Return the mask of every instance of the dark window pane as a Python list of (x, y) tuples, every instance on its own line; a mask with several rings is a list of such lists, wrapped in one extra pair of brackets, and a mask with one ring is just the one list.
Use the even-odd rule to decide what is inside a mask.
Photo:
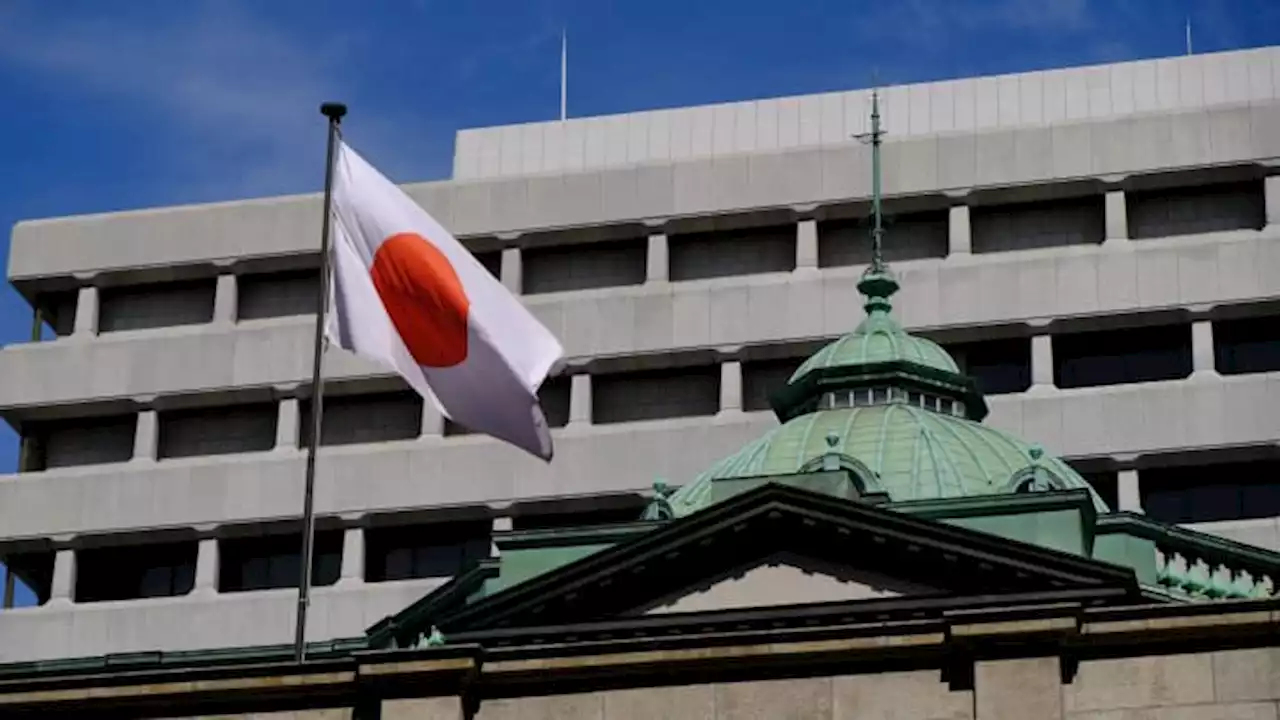
[(272, 402), (261, 404), (226, 406), (164, 412), (159, 413), (159, 431), (158, 454), (160, 458), (169, 458), (266, 451), (275, 447), (278, 406)]
[(525, 248), (522, 253), (523, 293), (533, 294), (641, 284), (645, 281), (647, 270), (647, 237), (635, 239), (545, 247)]
[(786, 386), (788, 380), (803, 361), (803, 358), (784, 358), (780, 359), (750, 361), (742, 363), (743, 409), (747, 411), (767, 410), (771, 408), (770, 401), (772, 394)]
[(1061, 388), (1084, 387), (1178, 379), (1188, 377), (1192, 370), (1190, 325), (1172, 325), (1057, 335), (1052, 338), (1055, 369), (1055, 384)]
[(1259, 179), (1236, 183), (1226, 183), (1131, 192), (1126, 193), (1127, 215), (1131, 237), (1137, 239), (1245, 229), (1261, 229), (1265, 224), (1265, 202), (1263, 181)]
[(720, 370), (719, 365), (711, 365), (638, 372), (594, 375), (592, 379), (593, 400), (592, 405), (593, 422), (599, 424), (679, 417), (709, 416), (719, 412)]
[[(889, 262), (945, 257), (948, 252), (948, 210), (897, 215), (886, 218), (886, 224), (883, 249), (884, 258)], [(818, 224), (818, 263), (820, 267), (830, 267), (869, 264), (871, 259), (870, 225), (865, 218), (824, 221)]]
[(192, 591), (198, 544), (195, 540), (177, 543), (125, 546), (79, 550), (76, 554), (76, 571), (75, 596), (76, 602), (94, 602), (183, 595)]
[(373, 529), (366, 532), (366, 581), (373, 582), (421, 578), (450, 577), (468, 569), (491, 554), (491, 522), (486, 520), (475, 522), (439, 523)]
[(1140, 488), (1145, 513), (1156, 520), (1174, 523), (1185, 523), (1274, 517), (1280, 514), (1280, 461), (1269, 460), (1141, 470), (1140, 475)]
[(1213, 328), (1215, 351), (1215, 364), (1217, 371), (1223, 374), (1238, 374), (1280, 371), (1280, 317), (1261, 317), (1215, 322)]
[(213, 320), (216, 280), (210, 278), (203, 280), (105, 288), (100, 291), (99, 332), (108, 332), (209, 323)]
[(672, 235), (668, 238), (669, 252), (669, 279), (679, 281), (774, 272), (786, 272), (796, 269), (796, 225), (786, 225)]
[(319, 281), (317, 269), (286, 272), (244, 275), (237, 278), (238, 294), (237, 312), (239, 320), (245, 320), (314, 314), (317, 306)]
[[(421, 435), (424, 399), (414, 391), (341, 396), (325, 396), (321, 441), (322, 446), (368, 443), (413, 439)], [(301, 404), (300, 447), (308, 447), (312, 431), (311, 404), (308, 399)]]
[[(220, 540), (219, 551), (220, 568), (219, 588), (220, 592), (232, 592), (297, 587), (300, 579), (301, 534), (281, 534)], [(312, 581), (315, 586), (326, 586), (334, 584), (340, 575), (343, 534), (340, 530), (318, 531), (315, 536), (312, 569)]]
[(945, 347), (956, 361), (962, 372), (973, 379), (983, 394), (991, 395), (1022, 392), (1028, 389), (1031, 383), (1031, 351), (1029, 337), (952, 344)]

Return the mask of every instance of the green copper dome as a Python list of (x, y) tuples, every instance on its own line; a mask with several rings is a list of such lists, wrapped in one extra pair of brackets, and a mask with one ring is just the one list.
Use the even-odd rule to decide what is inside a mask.
[[(888, 314), (887, 295), (883, 298), (869, 298), (867, 306), (868, 315), (854, 331), (832, 342), (807, 359), (790, 378), (793, 383), (815, 369), (900, 361), (905, 361), (953, 374), (961, 374), (958, 366), (949, 353), (933, 341), (909, 334)], [(879, 289), (890, 294), (897, 287), (893, 284)], [(886, 275), (881, 281), (893, 282), (891, 277)], [(882, 312), (877, 300), (885, 300)]]
[(873, 265), (858, 284), (866, 299), (867, 317), (853, 332), (827, 346), (806, 361), (773, 401), (781, 425), (718, 463), (666, 499), (672, 515), (681, 517), (715, 502), (717, 481), (838, 469), (849, 472), (860, 493), (886, 496), (889, 502), (1010, 494), (1020, 492), (1088, 489), (1099, 512), (1108, 509), (1086, 481), (1060, 459), (1048, 456), (1037, 446), (981, 423), (987, 407), (972, 380), (962, 375), (953, 359), (936, 343), (910, 335), (892, 318), (889, 298), (899, 287), (885, 267)]

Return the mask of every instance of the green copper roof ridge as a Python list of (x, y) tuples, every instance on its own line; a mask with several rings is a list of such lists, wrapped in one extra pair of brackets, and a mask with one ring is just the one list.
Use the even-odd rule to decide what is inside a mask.
[(807, 460), (807, 456), (809, 452), (809, 440), (815, 425), (820, 417), (822, 417), (822, 413), (818, 412), (807, 414), (807, 426), (802, 434), (799, 446), (800, 450), (797, 454), (800, 458), (800, 462), (793, 471), (798, 472)]
[[(938, 423), (941, 427), (945, 429), (957, 443), (961, 445), (966, 453), (979, 469), (979, 471), (989, 479), (991, 474), (983, 461), (966, 440), (961, 438), (954, 423), (946, 422), (948, 423)], [(968, 433), (971, 434), (980, 434), (978, 433)]]
[(877, 449), (876, 468), (883, 468), (884, 464), (884, 455), (887, 444), (886, 440), (888, 432), (888, 428), (893, 415), (894, 410), (901, 408), (900, 403), (891, 403), (882, 415), (879, 434), (879, 446)]
[[(926, 440), (931, 446), (936, 445), (938, 449), (945, 457), (947, 464), (947, 474), (955, 485), (954, 490), (963, 495), (965, 489), (963, 483), (959, 480), (962, 476), (956, 460), (946, 445), (939, 440), (931, 427), (932, 422), (922, 421), (923, 413), (931, 412), (909, 406), (904, 406), (908, 412), (917, 422), (925, 434)], [(941, 493), (941, 472), (939, 478), (939, 489)], [(949, 493), (942, 493), (944, 496)]]

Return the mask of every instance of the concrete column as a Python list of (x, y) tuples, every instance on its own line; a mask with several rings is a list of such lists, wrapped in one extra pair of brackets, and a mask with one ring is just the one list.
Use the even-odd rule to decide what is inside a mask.
[(422, 438), (433, 437), (440, 437), (444, 434), (445, 418), (435, 404), (424, 397), (423, 404), (423, 412), (421, 434)]
[(1117, 472), (1117, 510), (1143, 513), (1139, 481), (1139, 472), (1134, 469), (1128, 469)]
[(1198, 320), (1192, 323), (1192, 346), (1193, 376), (1216, 375), (1216, 368), (1212, 322), (1208, 320)]
[(158, 414), (156, 410), (149, 409), (140, 411), (137, 415), (134, 444), (133, 461), (154, 461), (158, 459)]
[(796, 270), (801, 271), (816, 270), (818, 266), (818, 236), (817, 221), (813, 219), (802, 219), (797, 222), (796, 231)]
[(663, 233), (653, 233), (648, 236), (647, 253), (646, 278), (647, 282), (665, 282), (669, 280), (669, 249), (668, 236)]
[(1264, 180), (1265, 206), (1265, 217), (1267, 225), (1280, 225), (1280, 174), (1267, 176)]
[(359, 527), (349, 527), (345, 529), (341, 565), (341, 574), (338, 585), (346, 586), (364, 583), (365, 557), (364, 528)]
[(969, 255), (972, 251), (972, 245), (970, 207), (962, 204), (952, 206), (949, 211), (948, 234), (949, 245), (948, 250), (948, 255)]
[(1129, 239), (1126, 196), (1124, 190), (1108, 190), (1105, 194), (1104, 204), (1105, 222), (1105, 242), (1109, 244), (1122, 243), (1127, 243)]
[(300, 439), (300, 404), (297, 398), (281, 398), (278, 404), (278, 410), (276, 450), (297, 449)]
[(1031, 367), (1032, 383), (1032, 390), (1046, 390), (1055, 387), (1054, 378), (1054, 362), (1052, 348), (1052, 336), (1048, 334), (1040, 334), (1032, 337)]
[(522, 277), (522, 250), (518, 247), (510, 247), (502, 249), (500, 272), (502, 284), (512, 293), (518, 295), (522, 293), (523, 282)]
[(736, 360), (729, 360), (721, 363), (720, 404), (720, 413), (739, 412), (743, 410), (742, 385), (742, 369), (741, 362)]
[(590, 424), (592, 420), (592, 388), (591, 375), (586, 373), (571, 375), (570, 415), (569, 422), (573, 424)]
[(220, 324), (231, 324), (236, 322), (238, 317), (238, 284), (236, 275), (228, 273), (219, 275), (217, 279), (213, 322)]
[(198, 549), (193, 594), (200, 596), (211, 596), (217, 594), (218, 590), (219, 562), (219, 547), (217, 538), (213, 537), (200, 538)]
[(61, 548), (56, 551), (51, 588), (49, 606), (67, 606), (74, 602), (76, 574), (76, 555), (74, 550), (69, 548)]
[(80, 336), (97, 334), (99, 325), (99, 289), (92, 286), (84, 286), (79, 289), (76, 307), (73, 334)]
[[(491, 533), (495, 536), (500, 533), (510, 532), (513, 528), (513, 519), (509, 516), (497, 516), (492, 519)], [(499, 557), (500, 551), (496, 542), (491, 540), (491, 548), (490, 557)]]

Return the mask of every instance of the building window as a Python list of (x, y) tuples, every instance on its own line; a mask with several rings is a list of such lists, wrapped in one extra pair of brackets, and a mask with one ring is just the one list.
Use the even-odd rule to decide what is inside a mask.
[[(219, 541), (219, 592), (237, 592), (298, 587), (300, 580), (302, 534), (297, 533), (226, 539)], [(340, 576), (344, 534), (340, 529), (315, 532), (312, 571), (312, 584), (319, 587), (334, 585)]]
[[(944, 210), (899, 215), (887, 217), (883, 248), (884, 257), (889, 263), (930, 258), (942, 258), (947, 255), (949, 244), (949, 214)], [(818, 226), (818, 263), (821, 268), (870, 264), (871, 259), (870, 225), (866, 218), (822, 221)]]
[[(371, 443), (413, 439), (421, 437), (424, 399), (414, 391), (396, 392), (364, 395), (328, 396), (324, 397), (321, 437), (321, 446)], [(309, 400), (301, 403), (300, 447), (309, 447), (312, 432), (311, 405)]]
[(974, 254), (1078, 245), (1102, 244), (1105, 233), (1104, 199), (1100, 194), (1086, 197), (996, 206), (975, 206), (971, 211), (972, 250)]
[(803, 362), (803, 358), (782, 358), (776, 359), (745, 361), (742, 366), (743, 409), (747, 411), (771, 410), (771, 399), (774, 394), (787, 385), (790, 378)]
[(796, 268), (796, 225), (789, 224), (742, 229), (669, 235), (669, 280), (680, 281), (775, 272), (788, 272)]
[(373, 582), (428, 578), (447, 578), (469, 569), (481, 560), (489, 557), (491, 548), (491, 520), (470, 522), (433, 523), (370, 529), (366, 533), (366, 581)]
[(636, 522), (641, 519), (649, 500), (640, 497), (612, 498), (603, 499), (571, 501), (572, 507), (561, 507), (542, 509), (522, 509), (512, 517), (512, 529), (518, 531), (576, 528)]
[(33, 423), (23, 427), (22, 434), (26, 449), (20, 471), (35, 471), (67, 467), (128, 462), (133, 454), (137, 418), (136, 414), (71, 419)]
[(1029, 337), (950, 344), (945, 348), (956, 361), (962, 373), (973, 379), (983, 395), (993, 395), (1024, 392), (1031, 386), (1031, 345)]
[(522, 252), (522, 278), (524, 295), (643, 284), (647, 274), (647, 238), (635, 238), (628, 240), (621, 240), (542, 247), (525, 248)]
[(104, 288), (99, 292), (99, 333), (210, 323), (213, 319), (216, 289), (216, 279), (210, 278), (199, 280)]
[[(74, 329), (75, 315), (78, 302), (78, 291), (72, 290), (59, 292), (43, 293), (36, 299), (35, 306), (40, 312), (44, 323), (57, 337), (63, 337), (71, 335)], [(43, 340), (44, 327), (41, 331)]]
[[(549, 427), (554, 428), (561, 428), (567, 425), (570, 413), (571, 391), (571, 377), (566, 375), (559, 375), (547, 379), (539, 389), (538, 395), (540, 403)], [(472, 434), (471, 430), (450, 420), (446, 419), (444, 429), (445, 436), (462, 436)]]
[(1186, 378), (1193, 372), (1190, 325), (1172, 325), (1055, 335), (1052, 340), (1056, 386), (1060, 388), (1072, 388), (1146, 382)]
[(278, 409), (275, 403), (263, 403), (178, 410), (161, 412), (158, 416), (159, 432), (158, 457), (162, 459), (210, 455), (271, 451), (275, 446)]
[(718, 414), (720, 406), (720, 369), (717, 365), (592, 375), (592, 419), (594, 424), (602, 424), (681, 417), (708, 416)]
[[(24, 588), (30, 593), (29, 600), (23, 601), (21, 592), (15, 592), (15, 608), (27, 603), (41, 605), (49, 601), (51, 593), (55, 554), (53, 550), (10, 553), (0, 557), (0, 562), (15, 579), (15, 591), (19, 586)], [(6, 572), (0, 569), (0, 581)]]
[(279, 317), (309, 315), (316, 313), (319, 283), (318, 270), (300, 270), (288, 272), (241, 275), (237, 279), (237, 290), (238, 294), (237, 311), (239, 321)]
[(1259, 461), (1148, 469), (1139, 471), (1140, 490), (1144, 512), (1153, 519), (1170, 523), (1191, 523), (1275, 517), (1280, 515), (1280, 460)]
[(1140, 239), (1246, 229), (1259, 230), (1265, 225), (1265, 206), (1264, 183), (1260, 179), (1243, 182), (1211, 184), (1194, 187), (1170, 188), (1126, 193), (1127, 214), (1130, 237)]
[(492, 251), (473, 252), (473, 255), (486, 270), (496, 279), (501, 279), (501, 266), (502, 250), (490, 250)]
[(1075, 468), (1077, 472), (1092, 488), (1109, 508), (1114, 511), (1119, 509), (1118, 488), (1118, 475), (1117, 471), (1097, 470), (1087, 471)]
[(198, 544), (195, 540), (172, 543), (110, 547), (80, 550), (76, 552), (75, 602), (81, 603), (178, 596), (188, 594), (194, 586)]
[(1273, 316), (1214, 322), (1213, 329), (1215, 352), (1215, 367), (1218, 372), (1226, 375), (1280, 371), (1280, 317)]

